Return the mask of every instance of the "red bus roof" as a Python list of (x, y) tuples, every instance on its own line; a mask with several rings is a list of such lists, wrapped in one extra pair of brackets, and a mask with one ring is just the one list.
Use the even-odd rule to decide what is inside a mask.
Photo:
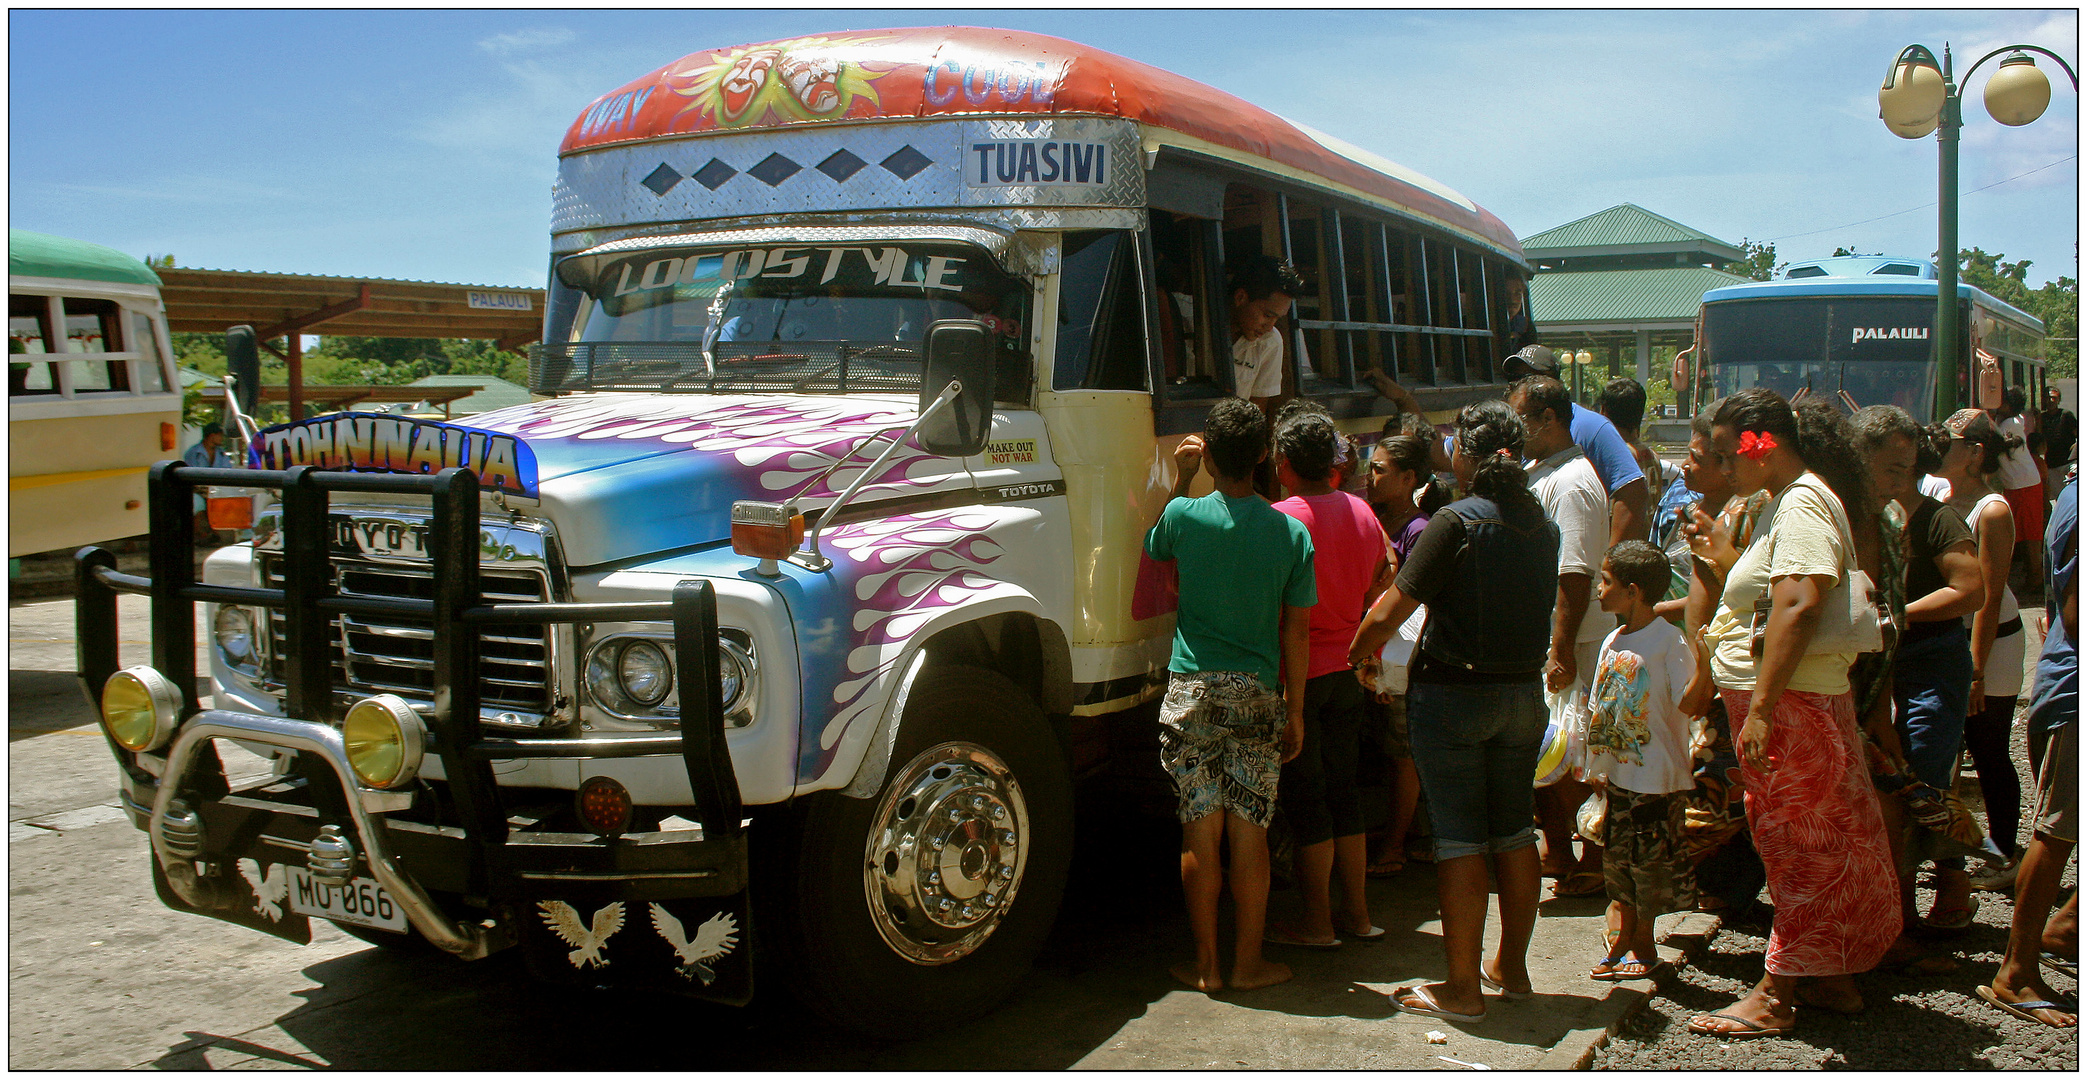
[(1007, 30), (947, 27), (854, 31), (701, 51), (684, 57), (595, 100), (570, 126), (559, 153), (661, 138), (831, 122), (937, 117), (1054, 114), (1116, 116), (1274, 163), (1437, 221), (1518, 256), (1521, 250), (1512, 232), (1495, 216), (1428, 178), (1413, 174), (1354, 147), (1329, 142), (1258, 106), (1174, 73), (1059, 38)]

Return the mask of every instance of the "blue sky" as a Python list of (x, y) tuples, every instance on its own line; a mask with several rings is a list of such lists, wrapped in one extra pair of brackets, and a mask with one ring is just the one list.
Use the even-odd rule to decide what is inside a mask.
[[(1875, 90), (1891, 58), (1906, 44), (1953, 45), (1960, 70), (1991, 48), (2022, 41), (2052, 48), (2078, 67), (2074, 11), (1526, 11), (992, 10), (20, 11), (9, 12), (9, 223), (205, 267), (516, 285), (542, 285), (556, 147), (568, 123), (597, 95), (695, 50), (837, 29), (949, 24), (997, 26), (1055, 34), (1182, 73), (1391, 158), (1460, 190), (1527, 236), (1627, 200), (1729, 241), (1773, 239), (1785, 260), (1826, 256), (1837, 246), (1926, 256), (1935, 246), (1936, 142), (1898, 140), (1876, 120)], [(2078, 274), (2078, 95), (2047, 60), (2055, 91), (2048, 114), (2027, 128), (2002, 128), (1978, 104), (1990, 61), (1967, 93), (1962, 160), (1962, 243), (2033, 260), (2030, 282)]]

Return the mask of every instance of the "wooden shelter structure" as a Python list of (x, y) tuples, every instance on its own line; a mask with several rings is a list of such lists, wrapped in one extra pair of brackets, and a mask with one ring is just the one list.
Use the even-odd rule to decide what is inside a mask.
[[(368, 337), (481, 339), (494, 341), (499, 347), (518, 352), (541, 336), (545, 290), (403, 280), (185, 268), (157, 268), (170, 331), (221, 333), (236, 325), (251, 325), (259, 342), (286, 361), (289, 369), (286, 394), (263, 400), (287, 400), (292, 420), (303, 416), (305, 400), (318, 401), (320, 388), (303, 386), (301, 335), (311, 333)], [(355, 400), (380, 400), (389, 387), (332, 387), (329, 391), (370, 391)], [(423, 387), (410, 401), (435, 400)], [(287, 350), (276, 350), (270, 342), (287, 337)]]

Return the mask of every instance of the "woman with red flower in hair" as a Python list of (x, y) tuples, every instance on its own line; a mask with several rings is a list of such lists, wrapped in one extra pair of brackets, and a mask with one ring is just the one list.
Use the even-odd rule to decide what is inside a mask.
[(1713, 439), (1741, 495), (1765, 490), (1772, 499), (1743, 554), (1734, 550), (1720, 528), (1699, 512), (1691, 551), (1725, 572), (1720, 606), (1704, 631), (1712, 653), (1713, 677), (1733, 721), (1749, 822), (1774, 900), (1775, 916), (1766, 956), (1767, 974), (1746, 997), (1725, 1011), (1693, 1018), (1690, 1030), (1727, 1039), (1788, 1033), (1798, 1001), (1839, 1012), (1857, 1011), (1863, 1004), (1850, 976), (1874, 968), (1902, 930), (1896, 875), (1850, 692), (1851, 655), (1812, 648), (1824, 596), (1858, 565), (1856, 529), (1875, 528), (1867, 474), (1853, 446), (1847, 421), (1822, 400), (1794, 409), (1775, 392), (1757, 387), (1726, 398), (1713, 420)]

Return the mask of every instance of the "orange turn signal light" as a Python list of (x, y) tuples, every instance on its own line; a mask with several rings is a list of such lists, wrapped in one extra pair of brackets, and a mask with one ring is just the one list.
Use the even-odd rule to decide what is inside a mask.
[(160, 432), (160, 443), (162, 451), (171, 451), (175, 449), (177, 444), (177, 426), (170, 422), (163, 422), (159, 424)]
[(608, 838), (620, 836), (631, 827), (633, 815), (633, 804), (630, 794), (624, 786), (612, 778), (598, 775), (583, 782), (576, 793), (575, 803), (578, 814), (584, 824), (598, 835)]
[(765, 560), (782, 560), (798, 549), (805, 535), (805, 518), (792, 507), (751, 501), (734, 502), (731, 517), (731, 537), (733, 549), (737, 554)]
[(211, 497), (206, 500), (206, 511), (211, 528), (218, 530), (241, 530), (251, 528), (253, 521), (253, 500), (248, 494), (234, 497)]

